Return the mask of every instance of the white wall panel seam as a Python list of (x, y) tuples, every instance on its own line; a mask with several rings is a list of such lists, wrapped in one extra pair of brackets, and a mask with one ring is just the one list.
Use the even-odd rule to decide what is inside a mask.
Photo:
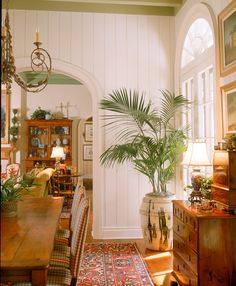
[(59, 48), (58, 53), (58, 57), (59, 59), (62, 58), (61, 55), (61, 44), (60, 46), (61, 38), (60, 28), (61, 18), (61, 12), (59, 12), (59, 16), (58, 27), (59, 34), (58, 32), (58, 44)]

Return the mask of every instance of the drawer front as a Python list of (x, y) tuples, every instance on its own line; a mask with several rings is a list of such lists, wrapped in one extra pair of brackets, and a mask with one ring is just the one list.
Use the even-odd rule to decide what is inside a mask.
[(189, 246), (195, 251), (197, 252), (197, 233), (193, 231), (186, 225), (176, 217), (174, 215), (173, 222), (173, 229), (176, 234), (185, 241), (185, 243)]
[(180, 285), (189, 286), (197, 286), (198, 284), (198, 276), (193, 273), (185, 261), (183, 260), (174, 252), (173, 259), (173, 269), (175, 276), (180, 284)]
[(198, 261), (198, 255), (191, 249), (187, 246), (186, 247), (186, 243), (175, 233), (174, 232), (173, 241), (173, 248), (176, 253), (184, 260), (196, 275), (197, 275), (198, 271), (197, 269)]
[(196, 252), (198, 252), (198, 248), (197, 247), (198, 243), (196, 242), (198, 242), (197, 233), (192, 231), (188, 228), (187, 231), (187, 242), (190, 247)]
[(179, 235), (179, 236), (185, 240), (187, 239), (187, 230), (186, 226), (181, 220), (174, 216), (173, 219), (173, 231)]
[(184, 217), (183, 213), (184, 213), (183, 209), (175, 204), (173, 206), (173, 210), (174, 216), (178, 217), (181, 221), (183, 221), (183, 217)]
[(198, 228), (198, 222), (197, 218), (185, 212), (184, 211), (184, 216), (183, 220), (185, 224), (191, 228), (192, 230), (197, 232)]

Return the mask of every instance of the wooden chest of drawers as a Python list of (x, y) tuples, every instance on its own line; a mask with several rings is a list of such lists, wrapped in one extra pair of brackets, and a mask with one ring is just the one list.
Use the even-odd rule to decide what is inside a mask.
[(174, 223), (173, 228), (174, 232), (173, 237), (173, 274), (180, 285), (199, 286), (231, 286), (236, 285), (236, 215), (232, 215), (217, 209), (210, 213), (204, 213), (193, 207), (187, 202), (175, 200), (173, 204)]

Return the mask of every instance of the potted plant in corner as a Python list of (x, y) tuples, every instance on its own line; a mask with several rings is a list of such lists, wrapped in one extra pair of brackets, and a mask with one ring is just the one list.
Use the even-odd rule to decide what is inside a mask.
[(141, 215), (141, 224), (146, 247), (150, 249), (159, 250), (167, 250), (172, 248), (172, 201), (174, 194), (167, 190), (167, 183), (175, 176), (175, 169), (180, 159), (182, 153), (186, 150), (185, 141), (186, 137), (185, 135), (187, 128), (175, 128), (174, 121), (176, 114), (186, 108), (189, 102), (183, 95), (176, 95), (166, 90), (161, 91), (162, 95), (160, 108), (155, 108), (151, 101), (146, 103), (144, 95), (139, 95), (137, 91), (132, 92), (125, 89), (114, 90), (107, 98), (100, 101), (100, 108), (109, 112), (104, 115), (105, 123), (104, 127), (109, 126), (109, 130), (115, 131), (116, 135), (114, 144), (104, 151), (100, 158), (102, 166), (111, 166), (116, 163), (121, 164), (127, 161), (131, 162), (134, 168), (148, 178), (152, 186), (152, 192), (145, 195), (140, 211)]

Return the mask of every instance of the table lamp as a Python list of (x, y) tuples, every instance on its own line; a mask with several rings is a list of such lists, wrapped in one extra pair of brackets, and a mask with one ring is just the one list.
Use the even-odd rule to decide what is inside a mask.
[(191, 202), (200, 202), (201, 200), (201, 194), (200, 189), (202, 180), (204, 176), (200, 171), (200, 166), (210, 166), (211, 164), (208, 158), (206, 147), (206, 143), (198, 140), (195, 141), (188, 144), (188, 148), (184, 156), (182, 163), (184, 165), (193, 166), (193, 170), (191, 174), (191, 181), (193, 189), (193, 190), (190, 195), (189, 200)]
[(60, 169), (60, 163), (61, 157), (62, 159), (65, 155), (63, 148), (64, 147), (57, 146), (55, 147), (53, 147), (52, 152), (50, 157), (52, 158), (56, 158), (55, 167), (56, 170)]

